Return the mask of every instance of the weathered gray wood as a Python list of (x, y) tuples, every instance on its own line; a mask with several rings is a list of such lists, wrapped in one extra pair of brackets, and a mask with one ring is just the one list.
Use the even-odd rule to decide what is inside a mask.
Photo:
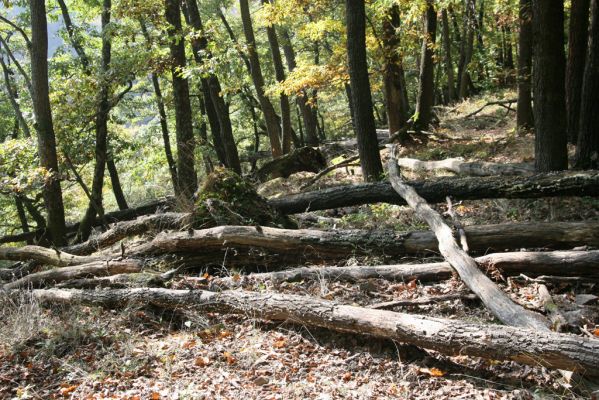
[(476, 261), (461, 249), (453, 237), (452, 229), (446, 225), (441, 215), (431, 208), (425, 200), (419, 196), (413, 188), (403, 182), (399, 175), (399, 168), (392, 155), (387, 165), (390, 181), (393, 187), (415, 211), (416, 215), (427, 222), (438, 239), (440, 252), (456, 271), (469, 289), (473, 291), (482, 301), (485, 305), (499, 320), (508, 325), (524, 327), (542, 330), (548, 329), (548, 321), (543, 317), (527, 310), (515, 303), (479, 269)]
[(518, 164), (510, 164), (487, 162), (479, 161), (467, 162), (460, 158), (453, 158), (436, 161), (424, 161), (408, 158), (398, 158), (397, 162), (400, 167), (418, 171), (420, 170), (429, 171), (435, 171), (440, 170), (453, 172), (459, 175), (476, 176), (511, 175), (517, 175), (521, 176), (532, 175), (534, 172), (534, 165), (522, 163)]
[(27, 287), (39, 287), (45, 285), (49, 285), (73, 279), (85, 278), (101, 276), (107, 276), (125, 273), (133, 273), (140, 272), (142, 268), (142, 261), (130, 259), (119, 261), (97, 261), (92, 263), (48, 270), (31, 274), (2, 286), (3, 289), (13, 289)]
[(79, 256), (60, 251), (56, 249), (51, 249), (39, 246), (31, 245), (20, 247), (0, 247), (0, 259), (4, 260), (19, 261), (24, 261), (33, 260), (38, 261), (44, 264), (63, 267), (88, 263), (105, 259), (105, 257), (97, 256)]
[[(337, 267), (303, 267), (273, 272), (244, 275), (239, 279), (231, 277), (215, 278), (210, 283), (218, 287), (233, 287), (240, 286), (247, 282), (260, 282), (271, 281), (277, 284), (283, 282), (312, 281), (316, 280), (356, 282), (360, 280), (373, 279), (381, 279), (393, 281), (406, 281), (417, 280), (423, 282), (434, 282), (449, 279), (455, 272), (449, 263), (445, 262), (440, 263)], [(491, 254), (474, 259), (483, 271), (492, 271), (497, 270), (505, 275), (517, 275), (525, 272), (528, 276), (549, 275), (555, 275), (599, 278), (599, 251), (555, 251), (551, 252), (512, 252)]]
[(463, 355), (483, 357), (495, 360), (509, 360), (532, 365), (571, 370), (595, 376), (599, 375), (599, 340), (526, 328), (468, 323), (460, 321), (399, 313), (338, 304), (334, 302), (304, 296), (236, 291), (216, 292), (142, 288), (138, 289), (95, 290), (70, 290), (50, 289), (32, 290), (32, 296), (41, 303), (52, 304), (83, 304), (107, 307), (121, 307), (130, 304), (150, 304), (167, 308), (186, 306), (199, 306), (212, 311), (236, 313), (271, 320), (286, 321), (356, 334), (366, 334), (395, 340), (435, 350), (447, 355)]
[[(599, 196), (599, 171), (565, 171), (567, 172), (537, 174), (529, 177), (505, 176), (477, 177), (444, 177), (412, 182), (409, 183), (424, 199), (431, 203), (445, 202), (446, 196), (462, 200), (469, 200), (495, 198), (530, 198), (572, 196)], [(404, 205), (405, 201), (394, 191), (389, 182), (381, 182), (339, 186), (321, 190), (302, 193), (269, 200), (269, 204), (285, 214), (290, 214), (381, 202)]]

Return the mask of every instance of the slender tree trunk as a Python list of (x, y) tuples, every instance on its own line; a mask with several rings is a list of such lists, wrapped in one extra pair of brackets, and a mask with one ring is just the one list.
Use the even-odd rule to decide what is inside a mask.
[[(229, 106), (225, 101), (221, 93), (222, 89), (218, 78), (215, 74), (211, 73), (206, 77), (202, 79), (202, 90), (204, 94), (208, 116), (214, 114), (217, 120), (219, 131), (213, 133), (213, 137), (219, 134), (224, 158), (222, 161), (224, 165), (239, 174), (242, 172), (229, 113)], [(196, 0), (187, 0), (187, 11), (189, 15), (189, 22), (194, 29), (198, 31), (199, 37), (191, 42), (194, 50), (194, 58), (198, 64), (203, 64), (203, 60), (201, 54), (207, 53), (207, 58), (211, 57), (208, 47), (208, 41), (205, 35), (203, 25)]]
[(63, 21), (67, 31), (70, 40), (73, 47), (79, 58), (83, 68), (86, 73), (90, 74), (90, 63), (88, 58), (78, 38), (74, 27), (67, 7), (64, 0), (57, 0), (62, 13)]
[(406, 96), (404, 98), (405, 84), (403, 65), (399, 47), (400, 45), (400, 38), (398, 30), (400, 23), (399, 7), (396, 3), (389, 10), (383, 22), (383, 31), (382, 40), (385, 53), (384, 78), (384, 84), (387, 120), (390, 136), (393, 135), (403, 127), (408, 119), (409, 107)]
[(167, 117), (161, 90), (159, 79), (156, 73), (152, 73), (151, 78), (154, 90), (158, 110), (159, 114), (159, 118), (164, 146), (164, 149), (175, 195), (178, 195), (177, 176), (176, 162), (173, 157), (170, 142), (170, 136), (167, 121)]
[(415, 123), (416, 130), (426, 130), (430, 124), (432, 119), (432, 110), (434, 99), (434, 65), (433, 56), (436, 37), (437, 21), (436, 11), (432, 0), (427, 0), (427, 8), (424, 21), (424, 36), (421, 53), (420, 77), (418, 97), (416, 113), (417, 117)]
[(578, 168), (588, 169), (590, 168), (595, 169), (599, 168), (599, 103), (597, 100), (597, 93), (599, 93), (599, 4), (597, 0), (591, 0), (591, 23), (589, 33), (588, 49), (582, 87), (580, 120), (579, 124), (580, 130), (576, 152), (576, 159), (575, 166)]
[(454, 70), (451, 51), (451, 42), (449, 21), (447, 11), (446, 9), (442, 9), (442, 21), (443, 29), (442, 27), (443, 40), (445, 55), (445, 62), (447, 81), (447, 99), (449, 103), (450, 103), (456, 100), (455, 86), (454, 75)]
[(271, 151), (274, 158), (280, 157), (283, 153), (280, 139), (281, 135), (281, 130), (275, 110), (272, 104), (265, 94), (264, 89), (265, 84), (260, 65), (253, 29), (249, 7), (248, 0), (239, 0), (241, 17), (242, 19), (244, 33), (247, 45), (248, 56), (251, 68), (251, 75), (264, 117), (271, 147)]
[[(201, 145), (208, 145), (208, 140), (206, 120), (206, 111), (205, 102), (204, 98), (198, 98), (201, 115), (201, 122), (199, 128), (199, 140)], [(206, 152), (203, 152), (203, 160), (206, 174), (210, 173), (214, 171), (214, 167), (211, 160), (209, 156)]]
[(104, 218), (103, 201), (103, 190), (107, 156), (108, 122), (110, 107), (108, 96), (108, 75), (110, 67), (111, 57), (111, 39), (108, 33), (107, 28), (110, 22), (111, 10), (111, 0), (103, 0), (103, 6), (101, 19), (102, 27), (102, 54), (100, 80), (99, 102), (97, 106), (95, 126), (96, 127), (95, 138), (95, 164), (89, 205), (79, 227), (77, 235), (77, 241), (83, 241), (87, 240), (91, 232), (94, 220), (97, 214), (101, 220)]
[(181, 74), (186, 64), (185, 47), (184, 40), (180, 37), (182, 30), (179, 0), (165, 0), (165, 11), (166, 19), (169, 25), (170, 49), (172, 60), (171, 72), (175, 110), (177, 146), (177, 183), (180, 196), (189, 200), (197, 189), (197, 179), (194, 154), (195, 144), (192, 120), (188, 81)]
[(517, 128), (519, 132), (525, 132), (533, 128), (534, 122), (532, 103), (532, 82), (531, 74), (533, 47), (533, 36), (532, 25), (533, 17), (532, 0), (520, 0), (519, 7), (519, 24), (520, 28), (519, 37), (518, 68), (518, 92), (517, 115)]
[(458, 96), (461, 100), (468, 96), (468, 82), (470, 77), (468, 68), (472, 59), (474, 39), (474, 34), (476, 22), (476, 15), (475, 17), (476, 7), (475, 0), (466, 0), (465, 4), (466, 8), (465, 12), (464, 25), (463, 42), (461, 42), (460, 68), (459, 69)]
[(0, 64), (2, 68), (4, 77), (5, 85), (8, 97), (17, 119), (17, 126), (22, 130), (25, 137), (30, 137), (31, 135), (29, 127), (25, 119), (20, 106), (18, 93), (16, 87), (13, 86), (13, 82), (11, 78), (12, 72), (9, 67), (4, 60), (4, 59), (0, 54)]
[[(284, 154), (289, 153), (291, 149), (292, 135), (291, 114), (288, 96), (281, 92), (280, 97), (281, 118), (282, 122), (281, 126), (282, 136), (282, 149)], [(285, 80), (285, 74), (277, 35), (274, 24), (266, 27), (267, 35), (275, 73), (275, 77), (278, 82), (281, 82)], [(269, 3), (269, 0), (262, 0), (262, 4)]]
[(43, 188), (44, 200), (48, 215), (48, 227), (53, 243), (58, 246), (66, 244), (65, 236), (66, 232), (63, 201), (58, 166), (55, 136), (53, 126), (51, 108), (49, 98), (48, 69), (48, 39), (45, 0), (30, 0), (31, 22), (32, 33), (31, 38), (32, 43), (31, 52), (31, 72), (33, 92), (33, 103), (38, 141), (38, 151), (40, 166), (49, 172), (50, 176)]
[(533, 36), (534, 40), (533, 61), (534, 99), (534, 116), (536, 132), (535, 143), (535, 163), (537, 171), (544, 172), (562, 170), (568, 168), (567, 151), (565, 89), (564, 81), (565, 75), (564, 30), (564, 5), (562, 0), (533, 0)]
[[(22, 200), (21, 200), (18, 196), (14, 198), (15, 202), (15, 206), (17, 210), (17, 214), (21, 225), (22, 231), (23, 233), (27, 233), (30, 231), (29, 228), (28, 222), (25, 210)], [(29, 239), (28, 241), (27, 239), (27, 244), (33, 244), (33, 241)]]
[(373, 110), (366, 55), (365, 34), (365, 4), (363, 0), (346, 0), (347, 51), (348, 55), (349, 72), (354, 114), (354, 129), (356, 134), (363, 176), (366, 181), (375, 181), (380, 179), (383, 172), (378, 145)]
[[(319, 141), (317, 131), (317, 123), (312, 112), (311, 107), (307, 102), (308, 97), (304, 89), (296, 98), (296, 102), (300, 110), (305, 129), (306, 145), (316, 147), (319, 145)], [(290, 35), (286, 29), (282, 28), (281, 30), (281, 34), (283, 38), (283, 49), (289, 71), (292, 72), (296, 67), (295, 53), (292, 46)]]
[(589, 0), (572, 0), (570, 16), (568, 42), (568, 49), (566, 69), (566, 97), (567, 119), (568, 141), (573, 144), (577, 143), (579, 132), (579, 125), (581, 109), (581, 94), (583, 91), (583, 78), (585, 71), (585, 60), (587, 53), (587, 45), (589, 38), (588, 26), (589, 22)]
[(110, 177), (114, 195), (117, 203), (120, 210), (125, 210), (129, 208), (125, 198), (124, 194), (116, 166), (111, 154), (107, 157), (107, 162), (106, 166), (109, 172)]

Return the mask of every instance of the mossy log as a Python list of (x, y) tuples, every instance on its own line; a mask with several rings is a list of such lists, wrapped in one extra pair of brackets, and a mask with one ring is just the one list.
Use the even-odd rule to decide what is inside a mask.
[(207, 310), (228, 313), (235, 313), (269, 320), (293, 322), (307, 326), (316, 326), (347, 333), (372, 335), (435, 350), (446, 355), (463, 355), (481, 357), (494, 360), (507, 360), (532, 365), (574, 371), (593, 376), (599, 376), (599, 340), (585, 337), (507, 326), (469, 323), (461, 321), (343, 305), (333, 302), (305, 296), (237, 291), (216, 292), (141, 288), (142, 289), (82, 290), (40, 289), (32, 291), (32, 296), (42, 304), (82, 304), (109, 307), (123, 307), (130, 304), (152, 305), (164, 308), (179, 308), (183, 306), (201, 307)]
[(266, 163), (255, 173), (256, 179), (261, 182), (265, 182), (272, 179), (281, 177), (286, 178), (295, 173), (304, 171), (316, 173), (327, 167), (326, 159), (320, 150), (309, 147), (302, 147)]

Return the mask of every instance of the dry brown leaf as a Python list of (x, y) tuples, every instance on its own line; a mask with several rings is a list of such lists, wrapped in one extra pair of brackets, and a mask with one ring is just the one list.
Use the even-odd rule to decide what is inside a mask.
[(61, 384), (61, 388), (60, 391), (61, 395), (66, 397), (67, 396), (76, 390), (78, 386), (76, 385)]
[(598, 336), (599, 338), (599, 328), (597, 328), (592, 331), (593, 335)]
[(160, 400), (161, 397), (159, 393), (155, 392), (152, 392), (151, 395), (151, 400)]
[(195, 339), (194, 339), (187, 341), (181, 346), (185, 349), (189, 349), (195, 347), (197, 343)]
[(210, 360), (208, 357), (202, 356), (201, 357), (197, 357), (194, 362), (194, 364), (195, 366), (204, 367), (210, 364)]
[(230, 352), (226, 351), (223, 354), (224, 358), (226, 359), (227, 363), (231, 365), (236, 363), (237, 360), (236, 359)]
[(287, 346), (287, 340), (284, 338), (279, 338), (274, 342), (273, 347), (279, 349), (283, 348)]
[(346, 372), (343, 376), (343, 380), (346, 382), (350, 381), (352, 378), (352, 374), (350, 372)]
[(419, 372), (422, 373), (427, 374), (433, 377), (441, 377), (445, 375), (447, 373), (437, 368), (431, 367), (433, 368), (419, 368)]

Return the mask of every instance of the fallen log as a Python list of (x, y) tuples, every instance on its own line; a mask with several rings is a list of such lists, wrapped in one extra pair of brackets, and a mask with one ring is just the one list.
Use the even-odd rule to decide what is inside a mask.
[(69, 280), (93, 277), (104, 276), (127, 273), (136, 273), (142, 271), (142, 261), (131, 259), (126, 260), (112, 261), (97, 261), (92, 263), (61, 268), (53, 269), (31, 274), (2, 286), (3, 289), (14, 289), (26, 287), (39, 287), (43, 285), (50, 285)]
[(295, 173), (304, 171), (316, 173), (323, 169), (327, 166), (325, 157), (321, 151), (310, 147), (302, 147), (280, 157), (266, 163), (254, 174), (259, 182), (265, 182), (272, 179), (281, 177), (286, 178)]
[(418, 171), (434, 171), (441, 170), (453, 172), (459, 175), (478, 176), (509, 175), (517, 175), (521, 176), (532, 175), (535, 171), (533, 165), (524, 163), (508, 164), (478, 161), (471, 162), (467, 162), (460, 158), (453, 158), (436, 161), (424, 161), (408, 158), (398, 158), (397, 162), (400, 167)]
[(191, 222), (191, 213), (182, 213), (166, 212), (168, 213), (153, 214), (139, 217), (135, 220), (118, 222), (107, 231), (82, 243), (66, 247), (61, 250), (76, 255), (83, 255), (90, 254), (101, 249), (112, 245), (125, 238), (133, 236), (140, 235), (152, 230), (158, 231), (170, 229), (183, 229), (185, 225)]
[[(210, 282), (217, 287), (233, 287), (240, 286), (249, 280), (253, 282), (262, 282), (271, 281), (276, 284), (284, 282), (313, 281), (317, 280), (354, 282), (370, 279), (380, 279), (392, 281), (408, 281), (415, 280), (423, 282), (435, 282), (450, 279), (455, 272), (449, 263), (445, 262), (438, 263), (385, 265), (375, 266), (325, 267), (303, 267), (273, 272), (244, 275), (240, 278), (234, 277), (215, 278)], [(599, 278), (599, 251), (555, 251), (551, 252), (514, 252), (490, 254), (474, 259), (483, 271), (490, 271), (492, 276), (495, 270), (507, 276), (518, 275), (525, 272), (528, 276), (553, 275), (580, 277), (594, 277)]]
[(536, 366), (571, 370), (594, 376), (599, 375), (599, 340), (571, 335), (505, 326), (467, 323), (460, 321), (399, 313), (338, 304), (334, 302), (303, 296), (235, 291), (216, 292), (141, 288), (143, 289), (82, 290), (39, 289), (32, 291), (32, 296), (42, 304), (82, 304), (109, 307), (120, 307), (130, 304), (149, 304), (166, 308), (177, 308), (183, 306), (200, 306), (211, 311), (237, 313), (270, 320), (285, 321), (356, 334), (364, 334), (391, 339), (435, 350), (447, 355), (466, 355), (498, 360), (509, 360)]
[(374, 304), (367, 308), (385, 310), (392, 309), (396, 307), (409, 307), (427, 305), (448, 301), (459, 300), (475, 301), (480, 299), (476, 295), (468, 293), (452, 293), (448, 294), (417, 298), (396, 300)]
[[(463, 200), (472, 200), (492, 198), (532, 198), (570, 196), (599, 196), (599, 171), (566, 171), (568, 172), (538, 174), (528, 177), (506, 177), (502, 176), (482, 177), (458, 177), (429, 179), (425, 181), (410, 182), (411, 186), (426, 200), (431, 203), (445, 202), (446, 195)], [(285, 214), (301, 213), (311, 211), (329, 209), (381, 202), (402, 205), (406, 205), (405, 201), (394, 191), (389, 182), (378, 182), (339, 186), (317, 191), (311, 191), (269, 200), (269, 204), (278, 209)]]
[(23, 261), (27, 261), (31, 260), (38, 261), (43, 264), (61, 267), (84, 264), (105, 259), (107, 257), (97, 256), (80, 256), (71, 254), (55, 249), (32, 245), (28, 245), (21, 247), (0, 247), (0, 260)]
[[(510, 99), (506, 100), (492, 101), (488, 102), (481, 107), (465, 116), (464, 119), (467, 119), (474, 116), (486, 108), (486, 107), (494, 105), (498, 105), (507, 108), (509, 112), (513, 109), (511, 109), (511, 104), (516, 103), (517, 103), (517, 99)], [(507, 107), (505, 106), (508, 105)]]
[[(305, 262), (318, 263), (344, 259), (353, 255), (382, 255), (393, 258), (409, 255), (435, 254), (438, 244), (434, 233), (429, 231), (403, 232), (399, 233), (389, 230), (321, 230), (301, 229), (295, 230), (255, 226), (221, 226), (207, 229), (183, 232), (160, 233), (152, 241), (130, 248), (128, 256), (151, 256), (169, 254), (181, 256), (184, 263), (214, 263), (221, 265), (224, 259), (229, 264), (264, 265), (297, 265)], [(566, 249), (582, 245), (599, 246), (599, 222), (560, 223), (528, 223), (500, 225), (475, 226), (467, 228), (470, 251), (474, 253), (487, 252), (493, 249), (500, 250), (526, 248), (543, 248)]]
[(413, 188), (402, 181), (393, 151), (387, 165), (389, 179), (394, 189), (403, 197), (419, 218), (424, 219), (431, 228), (439, 242), (439, 249), (445, 260), (451, 264), (467, 287), (478, 296), (487, 308), (502, 322), (508, 325), (543, 330), (548, 329), (549, 324), (546, 318), (528, 310), (513, 301), (479, 269), (476, 261), (460, 248), (453, 236), (452, 230), (444, 221), (441, 215), (431, 208), (427, 202), (419, 196)]

